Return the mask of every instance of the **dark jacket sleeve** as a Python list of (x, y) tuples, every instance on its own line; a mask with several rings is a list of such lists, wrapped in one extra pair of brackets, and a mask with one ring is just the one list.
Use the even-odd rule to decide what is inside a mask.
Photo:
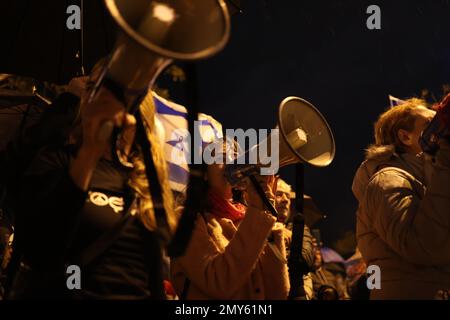
[(305, 225), (304, 230), (304, 234), (302, 252), (302, 256), (309, 268), (312, 270), (314, 269), (314, 255), (313, 238), (310, 230), (308, 226)]
[(19, 244), (28, 261), (35, 267), (49, 268), (63, 261), (67, 249), (78, 227), (82, 208), (86, 200), (87, 193), (76, 186), (69, 174), (70, 154), (69, 150), (44, 150), (38, 155), (22, 178), (19, 197), (19, 201), (17, 205), (16, 228)]
[[(309, 227), (305, 225), (304, 228), (303, 240), (302, 245), (302, 257), (307, 267), (312, 270), (314, 269), (314, 262), (315, 256), (314, 252), (313, 237), (312, 235)], [(287, 257), (288, 255), (289, 257), (292, 244), (292, 230), (287, 229), (285, 229), (287, 241), (287, 253), (288, 251)]]

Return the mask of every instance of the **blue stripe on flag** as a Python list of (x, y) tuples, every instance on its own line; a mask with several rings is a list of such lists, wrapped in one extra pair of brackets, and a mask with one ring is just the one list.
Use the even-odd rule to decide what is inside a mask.
[(200, 125), (205, 126), (210, 126), (212, 129), (214, 133), (215, 138), (218, 139), (220, 138), (218, 130), (217, 130), (209, 120), (200, 120)]
[(167, 161), (168, 168), (169, 172), (169, 180), (178, 183), (187, 185), (189, 177), (189, 171), (173, 163)]
[(157, 113), (166, 115), (170, 115), (179, 116), (184, 118), (187, 119), (187, 113), (178, 111), (171, 108), (158, 99), (154, 99), (155, 104)]

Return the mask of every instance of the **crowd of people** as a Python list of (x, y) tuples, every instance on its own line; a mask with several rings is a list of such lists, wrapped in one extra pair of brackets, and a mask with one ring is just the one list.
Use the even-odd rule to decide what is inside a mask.
[[(205, 210), (198, 212), (189, 244), (181, 257), (169, 258), (164, 251), (155, 212), (162, 206), (168, 219), (168, 233), (173, 236), (179, 217), (183, 212), (184, 202), (176, 200), (167, 183), (167, 170), (163, 155), (158, 153), (159, 147), (153, 116), (152, 103), (141, 103), (140, 111), (144, 118), (161, 188), (163, 204), (153, 202), (146, 175), (143, 150), (136, 142), (136, 118), (126, 112), (123, 104), (106, 89), (101, 89), (94, 102), (87, 99), (91, 84), (87, 78), (73, 80), (68, 91), (59, 96), (38, 123), (29, 128), (18, 145), (14, 140), (3, 154), (2, 191), (1, 221), (2, 297), (10, 299), (40, 298), (61, 299), (265, 299), (282, 300), (288, 298), (291, 285), (287, 261), (292, 243), (292, 217), (297, 214), (291, 203), (295, 193), (289, 185), (278, 176), (257, 176), (257, 181), (271, 203), (275, 204), (278, 216), (271, 214), (253, 185), (249, 183), (237, 190), (232, 187), (224, 176), (225, 164), (208, 164), (203, 177), (207, 186)], [(448, 138), (440, 139), (438, 153), (431, 155), (423, 154), (419, 141), (422, 131), (436, 114), (422, 100), (412, 99), (385, 111), (375, 124), (375, 142), (367, 150), (366, 159), (357, 171), (353, 183), (353, 191), (359, 203), (357, 215), (357, 245), (354, 256), (347, 260), (326, 259), (323, 244), (316, 231), (305, 225), (302, 246), (302, 271), (304, 299), (314, 300), (385, 299), (431, 299), (450, 288), (450, 148)], [(69, 290), (66, 285), (66, 266), (75, 264), (82, 268), (81, 290)], [(367, 283), (367, 265), (378, 265), (381, 271), (381, 287), (369, 290)], [(114, 134), (103, 140), (97, 138), (104, 122), (110, 122), (122, 132), (114, 142)], [(116, 147), (120, 152), (120, 158), (115, 155)]]

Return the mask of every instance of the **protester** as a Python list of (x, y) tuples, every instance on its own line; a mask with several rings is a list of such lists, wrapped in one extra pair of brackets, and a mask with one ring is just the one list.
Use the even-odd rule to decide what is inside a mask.
[(283, 180), (284, 179), (279, 178), (277, 183), (276, 196), (276, 208), (278, 215), (278, 221), (287, 224), (287, 221), (290, 220), (291, 214), (291, 199), (295, 199), (295, 192), (292, 191), (292, 187)]
[[(295, 193), (290, 185), (286, 183), (282, 178), (278, 178), (276, 193), (276, 208), (278, 215), (278, 221), (285, 223), (285, 224), (292, 219), (292, 212), (291, 199), (295, 199)], [(302, 247), (302, 255), (303, 261), (301, 262), (305, 265), (305, 269), (314, 270), (314, 255), (313, 238), (309, 228), (306, 224), (304, 227), (304, 231)], [(313, 281), (310, 272), (303, 275), (304, 289), (307, 299), (309, 300), (313, 299), (314, 294), (313, 289)], [(286, 225), (284, 231), (285, 231), (287, 243), (286, 242), (287, 255), (289, 255), (292, 237), (292, 223)]]
[(427, 108), (424, 101), (416, 99), (409, 99), (402, 104), (394, 107), (381, 114), (374, 126), (375, 143), (367, 149), (366, 158), (356, 173), (353, 183), (353, 191), (359, 202), (357, 217), (357, 234), (358, 246), (368, 266), (375, 265), (381, 269), (379, 288), (371, 290), (371, 299), (433, 299), (439, 290), (447, 290), (450, 286), (450, 227), (449, 223), (450, 201), (450, 189), (448, 185), (450, 178), (450, 147), (448, 139), (441, 139), (440, 149), (433, 158), (422, 153), (419, 141), (422, 131), (434, 116), (435, 112)]
[[(212, 164), (207, 167), (208, 192), (208, 205), (205, 215), (199, 213), (189, 246), (183, 256), (172, 261), (172, 280), (180, 299), (286, 299), (289, 291), (289, 282), (286, 261), (286, 255), (285, 242), (282, 224), (276, 222), (276, 218), (266, 209), (261, 199), (251, 184), (247, 185), (245, 197), (247, 206), (232, 200), (232, 188), (224, 176), (224, 164)], [(273, 176), (259, 176), (258, 181), (268, 197), (274, 202), (276, 184)], [(273, 234), (273, 247), (268, 245), (268, 236)], [(226, 143), (222, 145), (223, 153), (227, 153)], [(275, 254), (274, 250), (279, 251)]]
[(367, 267), (358, 248), (357, 247), (355, 253), (349, 258), (345, 262), (347, 276), (348, 290), (352, 300), (369, 300), (370, 295), (370, 291), (367, 286)]
[(345, 269), (338, 261), (324, 261), (323, 253), (328, 251), (331, 249), (322, 250), (322, 246), (314, 236), (312, 240), (314, 256), (314, 266), (310, 273), (313, 285), (313, 299), (318, 300), (346, 300), (350, 298), (347, 289), (347, 283), (345, 279), (346, 276)]
[[(135, 118), (125, 112), (124, 106), (107, 89), (102, 89), (92, 103), (87, 101), (88, 91), (83, 92), (77, 129), (71, 131), (71, 144), (67, 146), (58, 145), (44, 148), (33, 162), (21, 180), (20, 193), (16, 215), (16, 235), (17, 247), (21, 254), (20, 266), (26, 265), (31, 272), (31, 281), (20, 283), (25, 271), (20, 267), (15, 275), (10, 298), (129, 299), (165, 298), (162, 280), (158, 284), (156, 280), (162, 277), (161, 263), (158, 259), (160, 248), (159, 233), (156, 227), (153, 204), (150, 197), (141, 148), (135, 144)], [(173, 200), (167, 181), (165, 164), (161, 155), (155, 155), (154, 160), (162, 188), (164, 205), (169, 225), (169, 232), (173, 231), (176, 221), (173, 215)], [(152, 143), (152, 154), (159, 152), (158, 139), (154, 133), (152, 96), (148, 95), (140, 107), (148, 132), (148, 138)], [(66, 272), (65, 267), (69, 264), (82, 265), (81, 290), (68, 291), (65, 280)], [(99, 131), (107, 120), (123, 130), (119, 140), (113, 144), (113, 138), (99, 139)], [(128, 166), (114, 157), (116, 146), (126, 158)], [(102, 236), (112, 238), (111, 242), (101, 241)]]

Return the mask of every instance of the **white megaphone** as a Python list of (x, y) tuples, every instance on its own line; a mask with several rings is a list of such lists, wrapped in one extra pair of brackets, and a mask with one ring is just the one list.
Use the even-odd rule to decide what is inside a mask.
[[(175, 60), (192, 61), (209, 57), (222, 50), (228, 40), (230, 32), (230, 19), (226, 4), (221, 0), (103, 0), (108, 11), (119, 28), (116, 43), (114, 48), (96, 81), (95, 85), (89, 96), (89, 102), (93, 101), (101, 86), (105, 86), (120, 100), (124, 103), (128, 112), (140, 116), (138, 111), (140, 105), (147, 93), (151, 89), (162, 70)], [(114, 125), (112, 121), (106, 121), (102, 126), (98, 135), (99, 141), (104, 141), (108, 139), (113, 131)], [(150, 110), (146, 110), (147, 114), (142, 118), (153, 118)]]
[[(335, 154), (335, 141), (331, 130), (327, 122), (323, 116), (312, 104), (305, 100), (298, 97), (287, 97), (281, 103), (279, 107), (278, 118), (278, 124), (279, 134), (275, 136), (279, 139), (278, 143), (279, 147), (278, 152), (278, 168), (288, 165), (298, 163), (303, 163), (311, 165), (315, 167), (324, 167), (329, 165), (333, 161)], [(271, 144), (272, 137), (249, 149), (245, 154), (240, 156), (233, 164), (227, 164), (225, 171), (225, 175), (227, 179), (233, 186), (237, 184), (246, 177), (259, 174), (261, 169), (264, 165), (260, 163), (252, 164), (241, 164), (246, 161), (239, 161), (239, 158), (244, 159), (248, 158), (248, 154), (257, 151), (260, 147), (261, 143)]]
[(174, 60), (192, 61), (209, 57), (223, 49), (228, 40), (230, 32), (230, 17), (224, 0), (104, 0), (107, 10), (119, 28), (116, 44), (90, 98), (92, 100), (101, 84), (105, 85), (117, 95), (126, 105), (130, 114), (134, 112), (149, 88), (151, 89), (161, 71)]

